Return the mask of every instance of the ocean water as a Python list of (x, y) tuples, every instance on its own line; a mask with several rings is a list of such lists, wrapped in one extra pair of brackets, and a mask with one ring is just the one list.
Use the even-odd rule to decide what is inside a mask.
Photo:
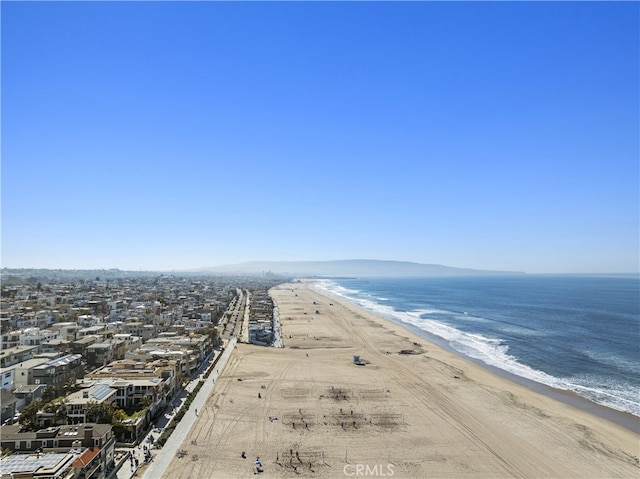
[(367, 278), (322, 280), (317, 287), (352, 302), (389, 320), (413, 327), (439, 339), (458, 353), (512, 374), (556, 388), (573, 391), (597, 403), (640, 416), (640, 279), (636, 276), (554, 276), (521, 275), (503, 276), (416, 278)]

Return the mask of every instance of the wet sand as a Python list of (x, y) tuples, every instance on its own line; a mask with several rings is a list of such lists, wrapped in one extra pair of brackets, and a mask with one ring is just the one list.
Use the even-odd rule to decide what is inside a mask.
[[(257, 457), (262, 477), (286, 478), (298, 476), (328, 478), (362, 477), (429, 478), (479, 477), (484, 478), (523, 477), (540, 478), (639, 477), (640, 435), (605, 419), (538, 393), (442, 349), (407, 330), (345, 302), (324, 295), (310, 288), (307, 282), (275, 287), (271, 293), (278, 305), (285, 347), (281, 350), (239, 343), (181, 447), (189, 452), (185, 457), (173, 459), (162, 477), (167, 479), (255, 477)], [(353, 364), (356, 355), (365, 360), (365, 365)]]

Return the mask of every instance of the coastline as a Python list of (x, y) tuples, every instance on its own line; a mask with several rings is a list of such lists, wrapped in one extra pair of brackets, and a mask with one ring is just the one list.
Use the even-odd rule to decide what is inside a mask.
[[(528, 388), (535, 392), (567, 404), (615, 423), (635, 433), (640, 435), (640, 417), (626, 411), (622, 411), (596, 402), (574, 391), (556, 388), (512, 373), (485, 363), (478, 359), (467, 356), (451, 347), (445, 340), (421, 329), (417, 326), (382, 316), (374, 312), (366, 310), (369, 313), (375, 315), (384, 320), (396, 325), (442, 349), (473, 363), (506, 379)], [(345, 301), (360, 309), (365, 309), (346, 298), (333, 294), (329, 291), (313, 286), (318, 281), (310, 280), (309, 285), (320, 294), (324, 295), (337, 301)]]
[[(529, 389), (425, 340), (407, 329), (347, 302), (311, 288), (309, 283), (291, 283), (272, 288), (271, 294), (278, 306), (285, 348), (267, 348), (239, 343), (182, 444), (190, 456), (172, 459), (162, 478), (173, 479), (205, 477), (253, 477), (259, 460), (262, 477), (349, 477), (355, 475), (355, 467), (369, 467), (370, 472), (399, 478), (438, 477), (561, 477), (634, 477), (640, 474), (638, 454), (639, 436), (622, 426)], [(354, 355), (366, 360), (364, 365), (353, 364)]]
[(599, 403), (572, 390), (558, 388), (523, 377), (464, 354), (450, 346), (447, 341), (412, 324), (403, 322), (392, 317), (386, 317), (376, 312), (368, 310), (345, 296), (337, 295), (326, 289), (316, 287), (317, 280), (302, 280), (308, 283), (317, 292), (333, 299), (345, 301), (360, 309), (364, 309), (386, 321), (399, 326), (440, 348), (473, 363), (506, 379), (528, 388), (535, 392), (549, 397), (587, 412), (608, 420), (628, 429), (636, 434), (640, 434), (640, 417), (630, 412), (621, 410)]

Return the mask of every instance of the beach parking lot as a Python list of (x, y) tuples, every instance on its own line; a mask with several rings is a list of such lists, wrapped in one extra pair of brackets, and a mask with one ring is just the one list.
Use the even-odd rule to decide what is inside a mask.
[(397, 326), (351, 305), (315, 291), (308, 282), (281, 285), (271, 291), (279, 309), (284, 349), (238, 344), (179, 449), (183, 453), (174, 457), (162, 477), (167, 479), (247, 477), (319, 477), (323, 478), (368, 476), (407, 478), (446, 477), (639, 477), (638, 458), (639, 435), (606, 420), (534, 392), (441, 349)]

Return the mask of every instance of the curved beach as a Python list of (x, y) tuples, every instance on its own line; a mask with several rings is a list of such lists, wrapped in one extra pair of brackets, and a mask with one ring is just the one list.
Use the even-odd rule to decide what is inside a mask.
[[(180, 448), (189, 454), (172, 460), (162, 478), (253, 477), (259, 468), (261, 477), (334, 477), (381, 476), (403, 478), (446, 477), (529, 477), (533, 478), (604, 477), (639, 477), (640, 436), (628, 429), (586, 411), (535, 392), (437, 346), (395, 324), (338, 299), (311, 289), (308, 283), (284, 284), (270, 290), (279, 310), (285, 348), (277, 349), (239, 343)], [(353, 362), (358, 355), (361, 365)]]

